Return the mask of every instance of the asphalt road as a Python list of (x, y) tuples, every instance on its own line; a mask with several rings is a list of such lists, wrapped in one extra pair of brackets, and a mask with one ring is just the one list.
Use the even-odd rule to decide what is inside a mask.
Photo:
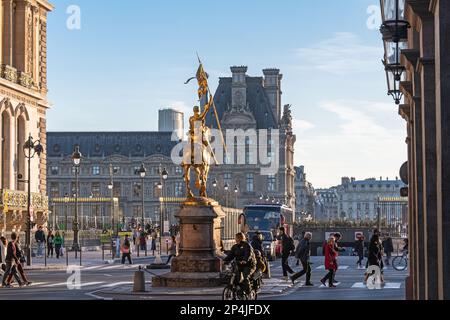
[[(94, 294), (102, 289), (128, 285), (132, 285), (134, 271), (138, 269), (138, 264), (133, 266), (116, 264), (110, 265), (94, 265), (82, 267), (78, 274), (80, 287), (73, 289), (73, 283), (69, 280), (76, 278), (70, 270), (47, 270), (31, 271), (27, 273), (33, 285), (29, 287), (15, 288), (0, 288), (0, 300), (90, 300), (102, 298), (109, 298), (146, 300), (169, 299), (162, 297), (137, 296), (129, 297), (99, 297)], [(336, 279), (341, 282), (337, 288), (321, 287), (320, 279), (327, 273), (323, 268), (323, 257), (313, 257), (312, 276), (314, 287), (302, 287), (304, 279), (300, 279), (293, 287), (280, 294), (265, 296), (261, 300), (380, 300), (405, 300), (405, 288), (404, 281), (407, 275), (407, 271), (399, 272), (392, 269), (385, 270), (385, 279), (387, 284), (384, 288), (370, 290), (362, 284), (364, 271), (356, 268), (356, 259), (352, 257), (340, 257), (340, 263), (341, 269), (337, 271)], [(271, 267), (273, 277), (278, 279), (282, 277), (281, 261), (277, 260)], [(153, 258), (149, 258), (144, 261), (139, 261), (140, 264), (150, 264)], [(156, 274), (163, 274), (168, 270), (151, 270)], [(294, 265), (295, 261), (291, 260), (291, 265), (295, 271), (301, 270)], [(221, 298), (208, 296), (203, 299), (219, 299)], [(198, 297), (191, 297), (195, 300), (203, 300)], [(177, 299), (173, 295), (170, 299)], [(187, 297), (178, 297), (185, 300)], [(148, 273), (145, 278), (149, 280)]]

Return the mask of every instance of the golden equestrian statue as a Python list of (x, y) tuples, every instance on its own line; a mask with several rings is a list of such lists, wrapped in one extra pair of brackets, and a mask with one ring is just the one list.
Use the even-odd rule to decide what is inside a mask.
[[(184, 171), (184, 178), (186, 186), (187, 201), (192, 202), (197, 200), (192, 191), (190, 173), (193, 168), (196, 174), (195, 188), (199, 191), (199, 198), (207, 199), (207, 184), (210, 167), (212, 159), (217, 166), (219, 164), (216, 158), (213, 150), (210, 144), (210, 128), (206, 127), (205, 120), (208, 113), (213, 107), (218, 126), (221, 133), (221, 128), (213, 98), (208, 85), (208, 77), (199, 58), (200, 65), (196, 77), (189, 79), (186, 84), (191, 80), (196, 78), (199, 85), (198, 94), (200, 101), (205, 101), (203, 112), (199, 106), (195, 106), (193, 110), (194, 114), (189, 119), (189, 133), (187, 146), (183, 151), (183, 160), (181, 165)], [(224, 141), (222, 135), (222, 143)], [(208, 93), (210, 97), (208, 100)], [(225, 143), (223, 144), (226, 148)]]

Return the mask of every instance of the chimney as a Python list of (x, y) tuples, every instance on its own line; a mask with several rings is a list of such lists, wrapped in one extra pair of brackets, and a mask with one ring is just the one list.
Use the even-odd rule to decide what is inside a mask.
[(246, 95), (247, 91), (246, 77), (246, 73), (248, 69), (247, 66), (234, 66), (230, 68), (232, 73), (232, 110), (236, 110), (245, 109), (247, 105), (247, 99)]
[(344, 185), (348, 184), (350, 183), (350, 179), (347, 177), (342, 177), (341, 180), (341, 184)]
[(281, 120), (281, 93), (282, 95), (281, 86), (282, 75), (279, 69), (271, 68), (273, 69), (263, 69), (264, 79), (264, 87), (267, 94), (269, 98), (273, 112), (278, 122)]
[(356, 180), (356, 178), (354, 177), (353, 178), (352, 176), (351, 181), (353, 184)]

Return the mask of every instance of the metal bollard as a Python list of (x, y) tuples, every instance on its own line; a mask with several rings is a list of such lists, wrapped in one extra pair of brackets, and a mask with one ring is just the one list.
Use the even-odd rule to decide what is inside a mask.
[(46, 243), (44, 245), (44, 259), (45, 267), (47, 267), (47, 255), (48, 249)]
[(66, 266), (70, 265), (69, 264), (69, 255), (68, 257), (69, 253), (67, 246), (65, 249), (66, 261)]
[(80, 247), (80, 268), (82, 265), (82, 247)]
[(102, 261), (104, 261), (105, 260), (104, 255), (104, 244), (102, 244)]
[(134, 292), (145, 292), (145, 276), (141, 266), (139, 266), (139, 270), (135, 272), (134, 277), (133, 293)]

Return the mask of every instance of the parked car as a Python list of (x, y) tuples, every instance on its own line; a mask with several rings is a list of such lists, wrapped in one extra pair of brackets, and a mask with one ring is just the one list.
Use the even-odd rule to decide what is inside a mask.
[[(268, 260), (271, 261), (275, 260), (277, 255), (276, 254), (276, 241), (271, 231), (259, 231), (263, 236), (263, 244), (264, 252)], [(247, 233), (250, 240), (252, 239), (256, 232), (257, 231), (251, 231)]]

